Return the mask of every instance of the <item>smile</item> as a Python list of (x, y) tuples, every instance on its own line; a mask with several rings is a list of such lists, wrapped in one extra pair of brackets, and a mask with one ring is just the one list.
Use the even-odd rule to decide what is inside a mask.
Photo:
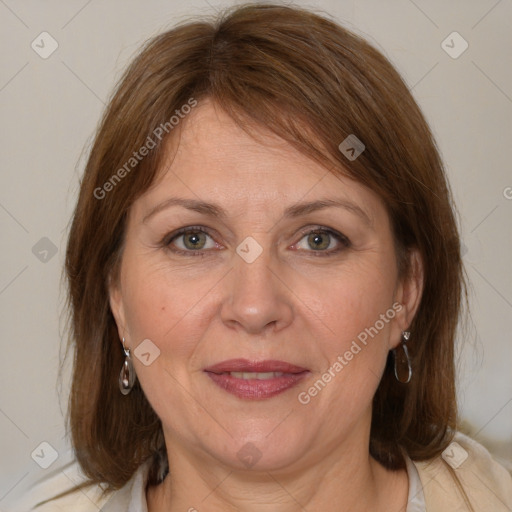
[(242, 359), (233, 359), (215, 365), (205, 369), (205, 374), (219, 387), (225, 391), (242, 399), (253, 400), (261, 400), (273, 397), (286, 391), (295, 386), (307, 376), (310, 372), (304, 368), (281, 361), (269, 361), (253, 362)]

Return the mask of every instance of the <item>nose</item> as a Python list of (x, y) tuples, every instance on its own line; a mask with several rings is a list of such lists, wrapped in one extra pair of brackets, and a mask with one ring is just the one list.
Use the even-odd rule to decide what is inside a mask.
[(293, 318), (293, 309), (291, 299), (293, 295), (279, 274), (278, 263), (269, 248), (264, 248), (256, 260), (249, 263), (237, 254), (234, 255), (234, 268), (228, 275), (224, 285), (224, 298), (221, 309), (221, 319), (230, 328), (244, 331), (251, 334), (264, 334), (281, 330), (290, 324)]

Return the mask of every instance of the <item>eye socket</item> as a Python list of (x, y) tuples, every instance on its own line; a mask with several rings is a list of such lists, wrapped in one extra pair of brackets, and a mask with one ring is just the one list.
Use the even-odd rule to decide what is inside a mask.
[[(327, 228), (317, 228), (304, 234), (304, 235), (295, 246), (302, 250), (317, 253), (316, 255), (327, 255), (341, 251), (342, 249), (350, 246), (349, 240), (343, 235)], [(304, 239), (308, 247), (299, 246)]]

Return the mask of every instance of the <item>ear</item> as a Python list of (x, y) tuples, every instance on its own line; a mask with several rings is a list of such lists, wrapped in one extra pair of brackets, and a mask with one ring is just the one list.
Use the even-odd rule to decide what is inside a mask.
[[(395, 290), (395, 303), (399, 303), (401, 307), (397, 312), (393, 324), (390, 340), (390, 349), (397, 347), (401, 341), (402, 337), (402, 332), (407, 330), (412, 322), (420, 304), (424, 285), (424, 268), (421, 256), (417, 249), (410, 249), (408, 252), (409, 263), (408, 268), (408, 273), (400, 279)], [(415, 333), (411, 333), (413, 337)]]
[(122, 293), (120, 284), (117, 279), (114, 281), (109, 275), (108, 283), (109, 297), (109, 301), (110, 307), (114, 317), (117, 327), (120, 340), (122, 340), (126, 335), (126, 331), (125, 312)]

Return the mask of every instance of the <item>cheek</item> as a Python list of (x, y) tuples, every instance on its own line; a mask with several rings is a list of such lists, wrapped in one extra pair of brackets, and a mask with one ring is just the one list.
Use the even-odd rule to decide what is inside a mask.
[[(305, 302), (309, 308), (335, 339), (342, 345), (348, 340), (354, 338), (366, 328), (373, 326), (378, 319), (392, 307), (395, 287), (394, 274), (387, 266), (384, 259), (375, 258), (376, 261), (359, 262), (349, 267), (341, 268), (336, 272), (319, 280), (319, 276), (313, 276), (311, 281), (297, 294), (305, 298)], [(316, 281), (316, 287), (310, 287)]]
[(379, 382), (389, 350), (389, 342), (390, 328), (397, 311), (393, 308), (394, 298), (394, 273), (390, 271), (384, 258), (374, 258), (376, 260), (363, 262), (350, 268), (341, 269), (337, 278), (326, 281), (323, 291), (310, 296), (310, 300), (307, 304), (314, 315), (310, 316), (316, 327), (317, 341), (316, 351), (323, 354), (323, 366), (316, 377), (328, 382), (325, 389), (320, 385), (321, 389), (319, 403), (323, 402), (326, 407), (332, 407), (342, 414), (350, 413), (354, 418), (359, 416), (360, 410), (369, 404)]
[(166, 420), (166, 424), (173, 425), (177, 431), (181, 426), (174, 416), (168, 417), (170, 411), (180, 413), (176, 416), (184, 418), (189, 415), (200, 414), (195, 403), (184, 390), (190, 388), (190, 365), (194, 364), (195, 359), (194, 355), (198, 345), (200, 322), (203, 322), (198, 284), (190, 286), (185, 286), (182, 279), (171, 273), (165, 267), (148, 265), (132, 265), (133, 272), (126, 274), (125, 287), (125, 307), (132, 346), (136, 347), (142, 340), (149, 339), (158, 347), (159, 355), (148, 367), (135, 357), (133, 359), (136, 373), (145, 394), (158, 415)]
[(158, 346), (164, 359), (169, 359), (170, 364), (185, 357), (190, 358), (208, 317), (204, 312), (205, 297), (212, 286), (210, 282), (211, 277), (205, 276), (188, 279), (184, 279), (182, 274), (175, 272), (168, 266), (160, 262), (153, 264), (149, 261), (143, 261), (141, 256), (140, 261), (129, 262), (131, 271), (127, 271), (124, 288), (126, 317), (133, 346), (148, 338)]

